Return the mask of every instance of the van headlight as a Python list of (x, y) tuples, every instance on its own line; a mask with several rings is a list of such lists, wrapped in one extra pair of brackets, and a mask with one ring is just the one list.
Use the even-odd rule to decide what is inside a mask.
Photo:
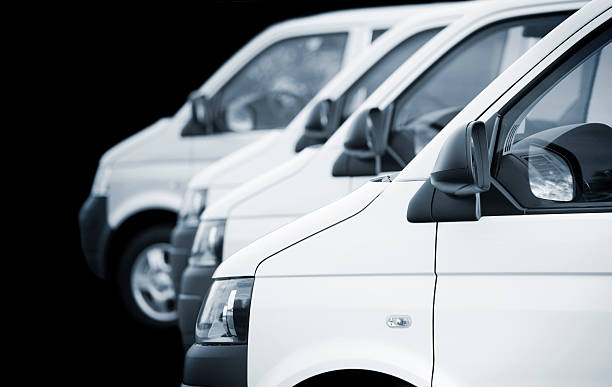
[(235, 278), (229, 279), (215, 280), (210, 289), (208, 296), (202, 306), (197, 319), (195, 333), (196, 344), (247, 344), (249, 320), (252, 291), (254, 278)]
[(97, 170), (92, 187), (92, 196), (100, 197), (107, 196), (108, 194), (110, 184), (111, 170), (109, 166), (100, 165)]
[(207, 189), (194, 189), (188, 188), (184, 196), (179, 215), (179, 221), (195, 226), (199, 223), (199, 218), (206, 206)]
[(190, 259), (188, 264), (200, 266), (213, 266), (217, 265), (222, 261), (225, 226), (225, 220), (207, 220), (202, 222), (201, 222), (196, 233)]

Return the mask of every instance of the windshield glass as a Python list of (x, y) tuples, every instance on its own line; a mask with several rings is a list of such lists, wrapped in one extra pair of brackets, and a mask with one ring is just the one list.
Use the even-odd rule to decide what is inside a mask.
[[(500, 23), (486, 27), (471, 35), (456, 46), (432, 67), (406, 91), (398, 98), (392, 124), (392, 134), (403, 139), (398, 145), (402, 152), (404, 160), (410, 160), (464, 107), (495, 78), (542, 37), (569, 15), (565, 13), (522, 18)], [(401, 131), (404, 135), (397, 136)]]
[(370, 94), (394, 71), (422, 46), (443, 28), (441, 27), (423, 31), (411, 36), (396, 46), (380, 59), (351, 86), (345, 93), (340, 124), (345, 121)]

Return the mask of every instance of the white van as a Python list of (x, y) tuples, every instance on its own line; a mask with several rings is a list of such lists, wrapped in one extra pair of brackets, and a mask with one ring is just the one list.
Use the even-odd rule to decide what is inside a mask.
[(176, 319), (175, 293), (169, 273), (168, 254), (170, 234), (177, 217), (187, 181), (197, 172), (214, 161), (269, 134), (271, 129), (284, 128), (328, 80), (369, 46), (373, 39), (397, 21), (407, 17), (420, 6), (408, 6), (335, 12), (288, 21), (272, 26), (257, 36), (225, 63), (192, 97), (173, 117), (163, 119), (112, 148), (101, 158), (90, 196), (79, 213), (82, 246), (90, 268), (98, 277), (116, 280), (122, 297), (129, 311), (140, 321), (159, 326), (169, 325)]
[[(197, 341), (186, 354), (184, 381), (185, 385), (209, 385), (210, 380), (227, 382), (212, 385), (289, 386), (349, 385), (356, 380), (372, 385), (435, 386), (608, 386), (612, 377), (612, 302), (612, 256), (609, 250), (612, 209), (612, 114), (609, 103), (612, 91), (612, 3), (608, 0), (596, 0), (585, 5), (497, 78), (437, 135), (392, 182), (382, 179), (368, 183), (349, 196), (264, 237), (231, 257), (217, 269), (213, 286), (198, 321)], [(375, 92), (361, 110), (385, 109), (396, 100), (392, 95), (381, 101)]]
[[(373, 93), (382, 98), (393, 94), (393, 105), (386, 110), (376, 112), (374, 118), (379, 124), (393, 122), (379, 137), (368, 139), (362, 125), (368, 118), (364, 113), (352, 119), (352, 125), (344, 125), (320, 150), (306, 149), (289, 162), (247, 183), (206, 209), (203, 214), (198, 237), (194, 243), (194, 257), (184, 272), (179, 297), (179, 324), (185, 341), (192, 333), (201, 301), (211, 282), (210, 276), (222, 258), (226, 258), (263, 235), (303, 215), (344, 196), (381, 172), (400, 171), (444, 125), (501, 72), (531, 46), (578, 7), (578, 3), (556, 2), (542, 6), (529, 7), (525, 3), (487, 2), (476, 8), (430, 40)], [(214, 261), (199, 258), (214, 255), (209, 252), (220, 253)]]
[[(381, 37), (362, 55), (355, 60), (355, 65), (344, 69), (320, 91), (282, 132), (277, 132), (220, 160), (196, 175), (189, 182), (179, 221), (172, 234), (171, 263), (175, 286), (179, 292), (181, 275), (187, 264), (199, 222), (199, 216), (203, 206), (208, 207), (226, 193), (240, 184), (289, 160), (305, 147), (324, 143), (363, 101), (407, 59), (438, 32), (477, 4), (471, 2), (425, 8), (413, 12), (409, 18), (395, 26)], [(190, 281), (178, 301), (179, 324), (184, 334), (184, 342), (190, 345), (193, 341), (193, 325), (203, 292), (209, 287), (201, 281), (210, 283), (223, 247), (212, 243), (207, 250), (214, 254), (201, 254), (190, 257), (200, 276), (188, 276)], [(186, 319), (181, 318), (182, 311), (186, 311), (190, 317)], [(190, 291), (195, 286), (198, 291)], [(194, 201), (195, 196), (202, 198)]]

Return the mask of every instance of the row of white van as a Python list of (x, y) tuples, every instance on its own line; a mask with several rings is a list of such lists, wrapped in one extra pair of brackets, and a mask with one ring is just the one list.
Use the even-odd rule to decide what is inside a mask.
[[(112, 148), (101, 158), (90, 196), (79, 213), (82, 245), (89, 267), (100, 277), (116, 281), (128, 309), (135, 317), (148, 324), (164, 326), (176, 320), (176, 299), (172, 280), (178, 287), (181, 271), (176, 269), (174, 278), (169, 274), (170, 234), (179, 214), (180, 224), (188, 227), (180, 247), (173, 249), (184, 268), (203, 208), (247, 180), (289, 159), (297, 153), (293, 145), (268, 148), (276, 159), (255, 165), (252, 157), (231, 162), (223, 157), (238, 150), (265, 138), (273, 142), (280, 133), (294, 132), (294, 138), (301, 135), (299, 129), (285, 130), (295, 116), (336, 73), (361, 59), (373, 40), (399, 21), (424, 8), (423, 5), (337, 12), (293, 20), (272, 26), (257, 36), (231, 58), (198, 90), (173, 117), (163, 119)], [(211, 187), (200, 188), (208, 179), (204, 176), (194, 179), (198, 187), (185, 192), (190, 178), (207, 167), (213, 183)], [(354, 104), (363, 101), (362, 91), (358, 90)], [(144, 277), (137, 287), (134, 277)], [(261, 146), (255, 145), (257, 154), (261, 155)]]
[[(191, 111), (184, 107), (183, 130), (196, 127), (217, 137), (255, 132), (262, 116), (294, 107), (284, 120), (264, 119), (285, 126), (203, 170), (190, 181), (179, 220), (169, 245), (170, 224), (152, 221), (166, 215), (159, 207), (135, 220), (112, 226), (113, 200), (111, 193), (116, 167), (102, 162), (91, 197), (81, 213), (83, 243), (91, 266), (103, 276), (115, 276), (134, 315), (151, 324), (166, 325), (179, 318), (186, 344), (196, 341), (186, 354), (184, 385), (238, 385), (271, 386), (314, 385), (365, 380), (376, 385), (607, 385), (612, 378), (612, 302), (612, 257), (605, 245), (612, 222), (612, 117), (609, 100), (612, 92), (611, 0), (585, 2), (540, 0), (508, 2), (495, 1), (394, 8), (394, 19), (380, 9), (315, 16), (339, 26), (353, 17), (371, 40), (375, 26), (363, 21), (402, 19), (334, 77), (307, 103), (297, 102), (295, 89), (305, 78), (271, 97), (264, 92), (240, 97), (240, 107), (224, 106), (223, 97), (194, 97)], [(330, 70), (332, 53), (320, 53), (326, 43), (310, 31), (301, 54), (286, 51), (272, 62), (321, 55), (315, 62)], [(131, 173), (141, 177), (133, 160)], [(128, 155), (137, 153), (127, 140)], [(265, 51), (250, 61), (265, 60)], [(174, 301), (178, 289), (178, 315)]]

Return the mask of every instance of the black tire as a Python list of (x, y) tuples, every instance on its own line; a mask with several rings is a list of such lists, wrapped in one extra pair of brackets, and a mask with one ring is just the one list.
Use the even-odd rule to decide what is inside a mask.
[(137, 321), (148, 326), (162, 329), (176, 326), (177, 321), (162, 321), (154, 319), (145, 313), (138, 304), (134, 297), (131, 287), (131, 275), (136, 259), (140, 253), (148, 247), (158, 243), (170, 243), (170, 237), (172, 229), (172, 225), (155, 225), (135, 235), (127, 244), (120, 258), (116, 275), (117, 284), (119, 295), (128, 313)]

